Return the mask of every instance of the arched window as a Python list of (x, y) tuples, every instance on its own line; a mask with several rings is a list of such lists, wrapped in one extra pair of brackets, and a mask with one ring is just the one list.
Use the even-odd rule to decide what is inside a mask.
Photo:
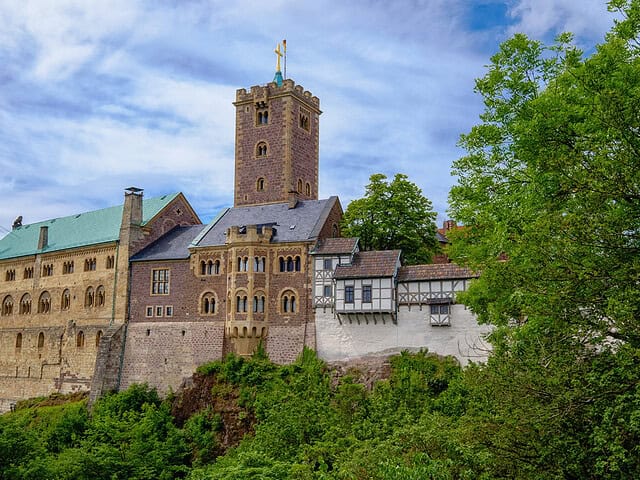
[(208, 292), (203, 295), (201, 305), (201, 311), (203, 315), (211, 315), (215, 314), (216, 308), (216, 299), (214, 293)]
[(64, 310), (68, 310), (70, 307), (70, 303), (71, 297), (69, 289), (65, 289), (63, 292), (61, 300), (61, 309)]
[(38, 313), (49, 313), (51, 308), (51, 299), (50, 294), (46, 291), (40, 295), (40, 296), (38, 304)]
[(79, 331), (76, 336), (76, 346), (79, 348), (83, 348), (85, 343), (85, 338), (84, 333), (83, 331)]
[(256, 190), (259, 191), (263, 191), (265, 186), (265, 179), (261, 177), (257, 179), (256, 186)]
[(219, 274), (220, 272), (220, 261), (218, 260), (216, 260), (214, 264), (213, 273), (215, 274)]
[(283, 292), (281, 299), (281, 308), (283, 313), (295, 313), (297, 309), (296, 300), (296, 296), (294, 292), (290, 290), (286, 290), (288, 291)]
[(85, 307), (91, 307), (94, 305), (95, 295), (94, 290), (92, 287), (88, 287), (85, 293)]
[(201, 275), (205, 275), (207, 272), (207, 265), (205, 261), (204, 260), (200, 262), (200, 271)]
[(21, 349), (22, 345), (22, 333), (18, 333), (16, 337), (16, 341), (15, 348), (17, 349)]
[(267, 144), (264, 142), (259, 142), (256, 147), (256, 156), (259, 157), (263, 157), (267, 155)]
[(43, 331), (42, 333), (41, 331), (38, 336), (37, 348), (41, 350), (44, 346), (44, 340), (45, 340)]
[(265, 305), (265, 297), (262, 293), (255, 295), (253, 298), (253, 312), (256, 313), (264, 313)]
[(280, 272), (285, 272), (286, 270), (286, 263), (284, 257), (279, 257), (279, 267)]
[(33, 278), (33, 274), (34, 270), (33, 267), (28, 267), (24, 269), (24, 279), (29, 279)]
[(301, 264), (300, 257), (301, 256), (296, 256), (295, 259), (294, 263), (295, 271), (300, 271)]
[(305, 188), (305, 192), (307, 196), (311, 196), (311, 187), (309, 183), (307, 181)]
[(4, 298), (2, 305), (1, 313), (3, 316), (12, 315), (13, 313), (13, 306), (14, 302), (12, 296), (9, 295)]
[(294, 261), (292, 257), (287, 257), (287, 272), (294, 271)]
[(96, 290), (96, 302), (95, 302), (98, 307), (101, 307), (105, 305), (106, 297), (106, 295), (105, 290), (103, 286), (99, 286)]
[(107, 256), (106, 261), (106, 268), (109, 269), (113, 268), (115, 264), (115, 260), (114, 256)]
[(332, 227), (332, 237), (335, 238), (339, 237), (339, 229), (337, 224), (333, 224)]
[(22, 314), (30, 314), (31, 312), (31, 297), (29, 293), (23, 295), (20, 302), (20, 308), (19, 313)]
[(259, 125), (263, 125), (268, 124), (268, 110), (264, 108), (261, 108), (261, 109), (257, 111), (257, 124)]
[(100, 341), (103, 335), (103, 331), (101, 330), (99, 330), (96, 335), (95, 343), (96, 347), (98, 347), (100, 343)]
[(265, 258), (263, 257), (254, 257), (254, 271), (257, 272), (264, 272), (265, 270)]
[(297, 187), (297, 191), (298, 193), (302, 193), (303, 183), (301, 179), (298, 179)]
[(245, 313), (247, 310), (247, 296), (242, 296), (238, 295), (236, 298), (236, 312), (239, 313)]

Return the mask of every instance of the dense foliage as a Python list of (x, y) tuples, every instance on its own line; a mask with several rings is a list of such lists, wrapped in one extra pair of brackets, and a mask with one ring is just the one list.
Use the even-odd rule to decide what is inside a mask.
[(260, 355), (248, 360), (233, 357), (201, 367), (200, 373), (217, 376), (218, 381), (212, 395), (225, 395), (225, 385), (240, 391), (239, 402), (256, 417), (255, 432), (244, 439), (238, 447), (217, 458), (212, 454), (218, 447), (219, 416), (207, 409), (195, 414), (179, 429), (171, 416), (170, 401), (160, 401), (156, 393), (144, 386), (134, 386), (122, 393), (109, 395), (97, 402), (91, 415), (87, 414), (84, 402), (52, 407), (26, 407), (0, 417), (0, 479), (163, 479), (175, 478), (206, 479), (304, 479), (353, 478), (363, 479), (480, 478), (472, 473), (479, 468), (477, 457), (456, 444), (446, 431), (453, 431), (465, 407), (462, 371), (454, 361), (425, 354), (405, 354), (392, 358), (390, 379), (379, 382), (371, 392), (349, 375), (337, 379), (312, 351), (307, 350), (293, 365), (276, 366)]
[(375, 174), (370, 176), (370, 182), (366, 187), (365, 196), (348, 204), (343, 218), (342, 227), (343, 236), (360, 238), (359, 245), (362, 250), (384, 250), (401, 249), (404, 264), (430, 263), (438, 247), (435, 222), (436, 216), (431, 203), (422, 193), (420, 189), (403, 174), (396, 174), (390, 183), (384, 174)]
[(460, 182), (450, 193), (453, 217), (467, 225), (454, 241), (451, 257), (483, 273), (462, 299), (482, 320), (500, 327), (493, 333), (495, 355), (475, 380), (473, 410), (477, 440), (500, 458), (494, 476), (526, 478), (640, 478), (640, 234), (640, 1), (616, 0), (609, 5), (623, 14), (601, 46), (587, 59), (571, 43), (571, 35), (563, 35), (549, 48), (520, 34), (504, 43), (476, 87), (486, 103), (481, 123), (460, 139), (468, 154), (453, 165)]

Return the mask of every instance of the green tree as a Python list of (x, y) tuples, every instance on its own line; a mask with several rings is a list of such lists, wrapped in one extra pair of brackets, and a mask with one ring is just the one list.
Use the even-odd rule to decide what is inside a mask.
[(624, 15), (593, 54), (586, 58), (571, 43), (571, 35), (563, 34), (550, 48), (519, 34), (501, 45), (485, 76), (477, 81), (476, 88), (486, 104), (480, 123), (460, 139), (468, 154), (453, 164), (460, 183), (450, 193), (451, 215), (469, 227), (455, 234), (450, 256), (483, 274), (461, 298), (484, 321), (498, 326), (493, 336), (495, 354), (487, 366), (468, 379), (472, 395), (469, 438), (493, 452), (494, 478), (637, 478), (640, 474), (637, 420), (640, 370), (629, 366), (638, 361), (640, 345), (640, 121), (640, 2), (620, 0), (609, 4)]
[(363, 198), (352, 201), (348, 206), (343, 217), (342, 228), (344, 236), (359, 237), (361, 250), (378, 250), (401, 249), (403, 253), (403, 259), (406, 264), (430, 263), (433, 255), (438, 249), (435, 220), (437, 215), (432, 209), (432, 204), (422, 193), (420, 189), (403, 174), (396, 174), (390, 183), (384, 174), (372, 174)]

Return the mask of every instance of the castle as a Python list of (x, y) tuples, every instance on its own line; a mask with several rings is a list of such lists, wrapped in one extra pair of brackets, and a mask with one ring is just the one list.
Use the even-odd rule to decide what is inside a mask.
[(291, 363), (306, 346), (315, 349), (322, 358), (333, 360), (425, 347), (437, 353), (455, 355), (463, 362), (487, 358), (481, 337), (487, 332), (455, 298), (474, 275), (450, 262), (402, 267), (399, 251), (359, 251), (358, 239), (340, 237), (341, 205), (337, 197), (318, 199), (320, 100), (291, 80), (277, 76), (273, 83), (237, 90), (234, 206), (224, 210), (205, 227), (182, 193), (147, 199), (140, 188), (126, 188), (123, 205), (23, 226), (18, 218), (12, 231), (0, 241), (0, 411), (8, 410), (18, 399), (89, 389), (93, 400), (105, 392), (145, 381), (163, 392), (176, 387), (201, 364), (221, 357), (230, 352), (249, 356), (261, 342), (273, 362)]

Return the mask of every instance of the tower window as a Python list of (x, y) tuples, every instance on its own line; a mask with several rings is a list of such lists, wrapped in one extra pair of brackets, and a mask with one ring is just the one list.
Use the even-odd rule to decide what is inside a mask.
[(264, 142), (259, 142), (256, 147), (256, 157), (262, 157), (267, 156), (267, 144)]
[(258, 191), (263, 191), (265, 182), (264, 177), (263, 179), (262, 177), (257, 180), (256, 189)]
[(298, 179), (297, 187), (297, 191), (298, 193), (302, 193), (303, 183), (301, 179)]
[(305, 192), (307, 196), (311, 196), (311, 187), (309, 183), (307, 181), (305, 188)]
[(263, 106), (258, 106), (256, 109), (256, 126), (265, 125), (269, 123), (269, 112), (267, 107)]
[(299, 117), (299, 127), (307, 131), (310, 131), (310, 114), (308, 111), (301, 108), (300, 110)]

